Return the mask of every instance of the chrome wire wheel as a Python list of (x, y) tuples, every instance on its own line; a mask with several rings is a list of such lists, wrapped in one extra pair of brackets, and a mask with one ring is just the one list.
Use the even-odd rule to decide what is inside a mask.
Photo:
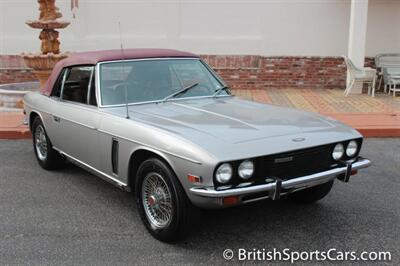
[(47, 158), (47, 142), (46, 135), (44, 129), (42, 125), (40, 125), (36, 127), (34, 138), (35, 136), (35, 146), (36, 152), (40, 160), (43, 161)]
[(143, 181), (142, 186), (142, 201), (146, 216), (151, 226), (155, 229), (161, 229), (167, 227), (171, 222), (174, 212), (173, 208), (173, 204), (170, 191), (167, 184), (164, 179), (159, 173), (152, 172), (147, 174)]

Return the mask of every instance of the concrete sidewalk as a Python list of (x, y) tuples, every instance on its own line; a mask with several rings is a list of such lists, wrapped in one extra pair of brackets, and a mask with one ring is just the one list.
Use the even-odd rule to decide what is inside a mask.
[[(362, 95), (352, 95), (344, 98), (342, 90), (316, 89), (260, 89), (258, 90), (233, 90), (234, 94), (246, 99), (283, 106), (319, 113), (329, 116), (349, 125), (361, 132), (366, 137), (400, 137), (400, 97), (396, 97), (380, 94), (373, 98), (364, 94)], [(0, 112), (0, 139), (18, 139), (31, 137), (29, 130), (23, 123), (23, 116), (22, 112)]]
[(31, 136), (30, 132), (27, 126), (23, 125), (23, 121), (24, 117), (21, 109), (21, 112), (0, 112), (0, 139), (19, 139), (30, 138)]
[(323, 114), (331, 117), (351, 126), (356, 129), (365, 137), (400, 137), (400, 112), (398, 113), (332, 113), (323, 113)]

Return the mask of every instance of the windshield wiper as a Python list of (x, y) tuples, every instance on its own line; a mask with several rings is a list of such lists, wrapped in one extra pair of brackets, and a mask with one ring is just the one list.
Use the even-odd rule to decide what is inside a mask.
[(213, 97), (219, 96), (217, 95), (223, 90), (230, 92), (229, 91), (229, 87), (228, 86), (225, 86), (221, 87), (215, 90), (215, 94), (214, 92)]
[(174, 98), (179, 95), (186, 92), (187, 91), (195, 87), (200, 83), (198, 82), (196, 82), (186, 87), (182, 88), (182, 89), (167, 96), (163, 99), (162, 98), (161, 102), (164, 102), (172, 98)]

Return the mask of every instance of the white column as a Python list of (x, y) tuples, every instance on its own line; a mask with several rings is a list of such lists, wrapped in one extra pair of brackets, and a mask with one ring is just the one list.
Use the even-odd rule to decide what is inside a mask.
[(5, 9), (4, 5), (2, 1), (0, 1), (0, 55), (4, 53), (5, 32), (4, 29), (4, 15)]
[[(348, 56), (357, 67), (364, 67), (365, 56), (366, 38), (367, 28), (368, 6), (368, 0), (351, 0), (351, 9), (350, 22), (349, 35), (348, 52)], [(351, 93), (361, 93), (362, 89), (361, 85), (359, 86), (354, 86)]]

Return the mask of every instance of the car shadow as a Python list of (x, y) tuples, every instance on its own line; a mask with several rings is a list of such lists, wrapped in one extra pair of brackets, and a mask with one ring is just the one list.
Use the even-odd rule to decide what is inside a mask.
[(197, 243), (197, 249), (204, 238), (212, 238), (216, 246), (226, 246), (228, 242), (230, 249), (238, 244), (241, 247), (251, 244), (255, 239), (278, 240), (281, 242), (284, 238), (290, 239), (289, 234), (295, 232), (302, 234), (314, 230), (324, 230), (326, 234), (332, 229), (326, 228), (321, 228), (320, 222), (325, 219), (329, 208), (322, 203), (316, 203), (308, 205), (301, 205), (290, 202), (284, 199), (277, 201), (267, 200), (251, 203), (246, 205), (217, 210), (205, 210), (202, 215), (201, 224), (198, 231), (190, 237), (187, 241)]

